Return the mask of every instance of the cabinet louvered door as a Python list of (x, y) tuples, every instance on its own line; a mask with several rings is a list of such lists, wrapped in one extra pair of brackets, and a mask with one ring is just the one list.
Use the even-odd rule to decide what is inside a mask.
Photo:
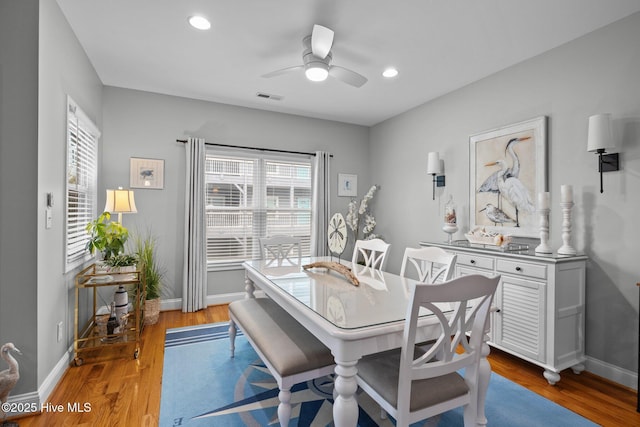
[(496, 344), (536, 361), (544, 362), (546, 331), (545, 319), (546, 301), (545, 283), (508, 276), (503, 274), (501, 283), (497, 292), (498, 306), (499, 310), (496, 314), (495, 330), (493, 338)]

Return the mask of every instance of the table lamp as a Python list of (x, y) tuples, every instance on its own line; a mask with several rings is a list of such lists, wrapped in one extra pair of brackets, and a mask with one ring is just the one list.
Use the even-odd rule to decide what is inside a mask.
[(122, 224), (122, 213), (137, 213), (137, 209), (135, 203), (133, 190), (126, 190), (119, 186), (117, 190), (106, 189), (106, 201), (104, 211), (118, 214), (118, 223)]

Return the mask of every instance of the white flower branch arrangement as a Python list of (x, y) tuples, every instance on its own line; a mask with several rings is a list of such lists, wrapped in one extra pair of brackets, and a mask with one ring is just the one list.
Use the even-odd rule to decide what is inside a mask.
[(369, 204), (375, 193), (380, 187), (374, 184), (368, 191), (359, 204), (359, 207), (356, 199), (351, 200), (348, 205), (348, 212), (346, 216), (346, 225), (350, 228), (354, 235), (354, 240), (358, 240), (360, 237), (360, 231), (362, 231), (362, 239), (367, 240), (382, 237), (373, 233), (376, 223), (376, 221), (369, 208)]

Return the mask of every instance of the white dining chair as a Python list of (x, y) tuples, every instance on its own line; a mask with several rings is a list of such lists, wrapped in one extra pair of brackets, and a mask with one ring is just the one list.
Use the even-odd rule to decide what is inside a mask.
[(275, 263), (281, 265), (287, 262), (292, 265), (300, 265), (300, 260), (302, 255), (301, 248), (301, 239), (298, 237), (282, 235), (274, 235), (276, 236), (261, 238), (259, 240), (261, 258), (265, 260), (270, 264)]
[[(449, 281), (453, 276), (457, 255), (446, 252), (444, 249), (436, 247), (422, 247), (420, 248), (406, 248), (401, 266), (400, 275), (404, 277), (411, 276), (421, 282), (428, 283), (435, 283)], [(410, 266), (414, 267), (411, 269), (407, 268)]]
[(380, 239), (371, 239), (369, 240), (356, 240), (354, 247), (352, 258), (352, 264), (357, 265), (360, 259), (363, 259), (364, 266), (376, 269), (383, 270), (386, 264), (386, 256), (391, 245)]
[[(499, 276), (491, 278), (480, 275), (467, 275), (439, 284), (418, 283), (413, 289), (406, 316), (402, 348), (363, 357), (358, 363), (357, 381), (359, 386), (377, 402), (385, 412), (395, 418), (397, 427), (405, 427), (412, 423), (429, 418), (460, 406), (464, 407), (464, 427), (476, 426), (478, 412), (479, 368), (482, 355), (482, 346), (492, 299), (499, 281)], [(419, 335), (417, 325), (419, 317), (424, 322), (424, 308), (433, 314), (433, 320), (441, 331), (438, 339), (428, 348), (416, 346), (416, 340)]]

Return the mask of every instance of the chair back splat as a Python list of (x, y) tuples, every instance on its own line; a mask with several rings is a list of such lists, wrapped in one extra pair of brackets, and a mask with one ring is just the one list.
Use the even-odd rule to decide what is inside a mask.
[(370, 267), (374, 269), (383, 270), (386, 264), (386, 256), (391, 244), (389, 244), (380, 239), (372, 239), (368, 240), (356, 240), (352, 257), (352, 264), (358, 264), (359, 259), (363, 259), (365, 267)]
[(284, 262), (292, 265), (300, 265), (301, 253), (301, 239), (298, 237), (282, 235), (277, 235), (267, 238), (260, 238), (260, 254), (262, 259), (267, 260), (269, 265), (271, 264), (282, 265)]
[(410, 273), (408, 267), (413, 267), (412, 269), (418, 281), (428, 283), (438, 283), (448, 281), (452, 278), (457, 255), (446, 252), (444, 249), (436, 247), (422, 247), (420, 248), (406, 248), (400, 272), (400, 276), (408, 277)]

